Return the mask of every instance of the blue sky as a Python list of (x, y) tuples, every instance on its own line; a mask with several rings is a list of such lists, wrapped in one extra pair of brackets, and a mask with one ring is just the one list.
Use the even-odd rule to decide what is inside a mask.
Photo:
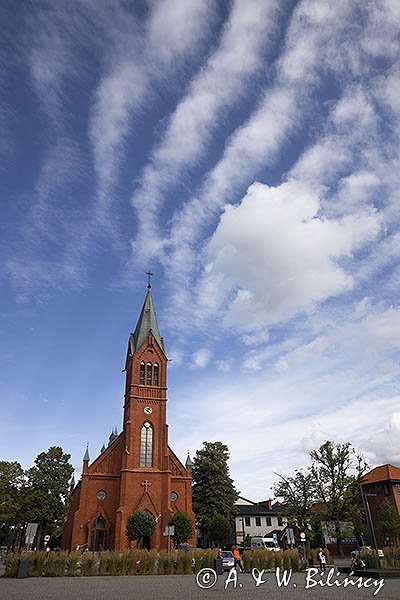
[(146, 294), (146, 270), (153, 270), (153, 297), (169, 357), (169, 404), (170, 443), (182, 460), (206, 441), (223, 440), (229, 447), (231, 473), (241, 494), (258, 501), (270, 495), (276, 472), (288, 473), (308, 463), (307, 452), (327, 439), (352, 443), (366, 454), (371, 466), (385, 462), (400, 463), (399, 350), (400, 343), (399, 264), (400, 4), (395, 0), (377, 1), (266, 0), (130, 2), (87, 0), (33, 3), (0, 1), (3, 43), (0, 59), (1, 286), (0, 337), (1, 458), (30, 465), (38, 453), (57, 443), (70, 453), (79, 474), (86, 441), (93, 459), (114, 426), (121, 427), (126, 345)]

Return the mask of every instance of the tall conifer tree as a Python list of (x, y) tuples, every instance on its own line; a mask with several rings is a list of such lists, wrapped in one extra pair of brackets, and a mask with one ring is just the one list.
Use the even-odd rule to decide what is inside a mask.
[(237, 512), (235, 504), (238, 498), (238, 493), (230, 476), (228, 463), (229, 455), (228, 447), (218, 440), (217, 442), (203, 442), (203, 448), (197, 452), (194, 458), (192, 475), (193, 481), (193, 509), (196, 515), (198, 525), (202, 528), (208, 543), (215, 542), (222, 543), (222, 539), (228, 536), (232, 529), (235, 516)]

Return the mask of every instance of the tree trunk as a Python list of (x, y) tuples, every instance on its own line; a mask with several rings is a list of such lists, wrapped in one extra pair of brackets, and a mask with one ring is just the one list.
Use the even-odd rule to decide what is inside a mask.
[(341, 530), (339, 522), (335, 523), (335, 532), (337, 548), (337, 552), (339, 557), (342, 558), (344, 557), (343, 551), (343, 547), (341, 537)]

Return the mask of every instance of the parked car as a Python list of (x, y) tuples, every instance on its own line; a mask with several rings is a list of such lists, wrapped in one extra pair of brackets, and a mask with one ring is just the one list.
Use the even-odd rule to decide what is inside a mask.
[(223, 565), (224, 570), (229, 570), (234, 567), (234, 556), (232, 551), (222, 551), (221, 553)]
[(251, 550), (263, 549), (267, 549), (266, 550), (278, 552), (280, 548), (278, 544), (273, 537), (267, 537), (255, 536), (251, 538)]

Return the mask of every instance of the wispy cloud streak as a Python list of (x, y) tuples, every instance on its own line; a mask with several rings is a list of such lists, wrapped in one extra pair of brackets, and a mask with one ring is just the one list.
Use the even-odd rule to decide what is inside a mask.
[(157, 230), (159, 225), (157, 216), (164, 197), (169, 188), (176, 187), (180, 177), (204, 155), (216, 130), (231, 108), (243, 101), (244, 95), (252, 86), (252, 81), (261, 70), (267, 71), (268, 55), (273, 49), (278, 29), (278, 19), (286, 4), (275, 0), (236, 0), (233, 4), (228, 20), (225, 24), (218, 46), (196, 76), (191, 82), (187, 93), (177, 106), (170, 118), (160, 143), (153, 151), (150, 161), (144, 170), (139, 187), (133, 195), (132, 202), (137, 211), (139, 228), (135, 244), (135, 252), (147, 256), (155, 252), (159, 243)]

